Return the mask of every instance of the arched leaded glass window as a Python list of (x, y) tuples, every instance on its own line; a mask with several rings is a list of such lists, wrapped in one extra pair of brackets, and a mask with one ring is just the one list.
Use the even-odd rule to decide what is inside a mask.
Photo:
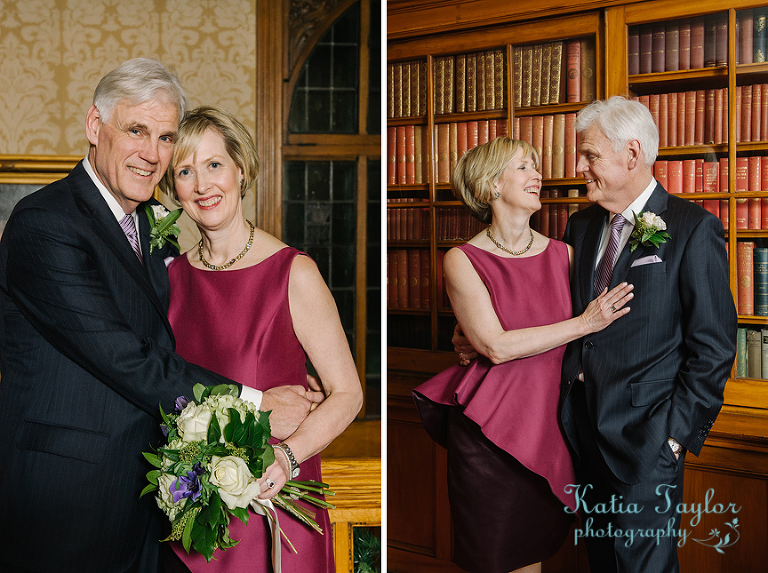
[(367, 417), (380, 417), (381, 328), (380, 159), (380, 44), (381, 36), (380, 1), (360, 0), (347, 8), (326, 31), (302, 66), (291, 95), (286, 142), (283, 147), (283, 241), (310, 254), (317, 263), (335, 299), (360, 375), (366, 386), (366, 404), (363, 414)]

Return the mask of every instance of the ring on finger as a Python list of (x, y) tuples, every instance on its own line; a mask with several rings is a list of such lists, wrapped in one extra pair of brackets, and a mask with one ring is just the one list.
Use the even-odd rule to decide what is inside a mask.
[(275, 486), (275, 482), (267, 478), (266, 483), (269, 489), (273, 489)]
[(617, 312), (616, 311), (615, 305), (611, 305), (611, 307), (610, 308), (613, 313)]

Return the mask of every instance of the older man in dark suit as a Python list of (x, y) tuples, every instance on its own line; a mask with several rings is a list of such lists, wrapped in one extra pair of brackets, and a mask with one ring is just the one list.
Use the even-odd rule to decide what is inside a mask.
[[(0, 491), (0, 571), (79, 572), (154, 572), (158, 567), (161, 514), (150, 497), (138, 500), (148, 468), (140, 453), (159, 441), (159, 402), (169, 412), (180, 394), (191, 397), (193, 384), (233, 383), (225, 378), (183, 360), (174, 353), (174, 337), (166, 317), (169, 300), (169, 285), (164, 258), (175, 254), (171, 246), (150, 250), (148, 219), (140, 205), (150, 199), (169, 162), (187, 98), (176, 76), (154, 60), (138, 59), (127, 62), (101, 79), (86, 119), (86, 134), (91, 146), (87, 156), (67, 177), (23, 199), (14, 210), (0, 244)], [(263, 410), (273, 410), (273, 432), (284, 439), (303, 420), (316, 396), (295, 385), (263, 393), (243, 388), (242, 398), (260, 402)]]
[[(658, 132), (648, 109), (636, 101), (615, 97), (587, 105), (576, 118), (579, 137), (577, 170), (587, 179), (587, 197), (596, 204), (571, 216), (563, 239), (574, 247), (574, 270), (571, 287), (574, 316), (580, 314), (599, 291), (625, 281), (634, 285), (630, 312), (607, 328), (569, 344), (564, 359), (560, 418), (573, 451), (578, 480), (582, 528), (591, 527), (592, 535), (584, 535), (592, 572), (677, 572), (677, 534), (682, 525), (676, 507), (682, 500), (685, 451), (698, 455), (723, 402), (723, 389), (735, 356), (737, 320), (729, 282), (722, 222), (694, 203), (669, 195), (653, 176), (652, 168), (658, 151)], [(641, 537), (638, 531), (663, 530), (661, 537)], [(654, 238), (643, 240), (641, 230), (654, 231), (658, 232)], [(616, 532), (636, 532), (633, 540)]]

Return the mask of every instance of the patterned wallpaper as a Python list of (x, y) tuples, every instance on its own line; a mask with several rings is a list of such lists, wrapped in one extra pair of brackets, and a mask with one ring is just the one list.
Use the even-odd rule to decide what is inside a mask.
[(85, 115), (92, 101), (93, 91), (101, 76), (125, 60), (135, 57), (153, 57), (175, 68), (190, 96), (190, 105), (215, 104), (232, 111), (253, 133), (255, 129), (255, 0), (0, 0), (0, 154), (84, 155), (87, 150), (84, 128)]

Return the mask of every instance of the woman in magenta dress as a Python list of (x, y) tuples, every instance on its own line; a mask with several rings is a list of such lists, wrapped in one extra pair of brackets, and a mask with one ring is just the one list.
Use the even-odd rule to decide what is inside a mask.
[[(322, 481), (319, 453), (352, 422), (362, 403), (361, 385), (333, 299), (313, 260), (248, 222), (243, 215), (242, 197), (255, 183), (258, 172), (258, 158), (251, 138), (244, 126), (228, 113), (214, 108), (199, 108), (188, 113), (181, 124), (174, 154), (164, 183), (201, 231), (201, 244), (170, 263), (171, 303), (168, 315), (177, 341), (177, 352), (187, 359), (244, 384), (252, 384), (261, 391), (280, 385), (307, 384), (306, 360), (308, 356), (322, 381), (326, 399), (312, 411), (295, 433), (282, 442), (286, 450), (275, 448), (275, 461), (259, 480), (262, 500), (273, 497), (299, 470), (299, 479)], [(230, 522), (230, 537), (240, 541), (234, 548), (216, 551), (210, 564), (200, 554), (187, 555), (179, 542), (172, 549), (191, 572), (272, 572), (271, 550), (272, 542), (266, 518), (252, 514), (247, 526), (234, 517)], [(335, 571), (331, 529), (327, 511), (314, 509), (325, 535), (318, 534), (278, 508), (281, 527), (299, 553), (295, 555), (283, 541), (281, 555), (282, 573), (325, 573)]]
[(461, 330), (480, 356), (467, 365), (456, 365), (413, 390), (424, 425), (433, 438), (448, 449), (448, 480), (454, 536), (454, 561), (465, 570), (480, 573), (505, 573), (512, 570), (541, 571), (541, 563), (560, 548), (573, 520), (564, 507), (575, 508), (574, 500), (566, 492), (566, 485), (576, 483), (569, 453), (559, 428), (557, 414), (561, 363), (566, 343), (603, 328), (629, 311), (626, 302), (632, 297), (630, 285), (621, 285), (595, 299), (581, 316), (572, 319), (569, 280), (572, 247), (531, 230), (529, 219), (540, 207), (541, 174), (537, 171), (538, 155), (528, 143), (503, 137), (469, 150), (458, 162), (452, 178), (453, 191), (475, 217), (490, 225), (487, 230), (446, 254), (443, 267), (448, 295)]

